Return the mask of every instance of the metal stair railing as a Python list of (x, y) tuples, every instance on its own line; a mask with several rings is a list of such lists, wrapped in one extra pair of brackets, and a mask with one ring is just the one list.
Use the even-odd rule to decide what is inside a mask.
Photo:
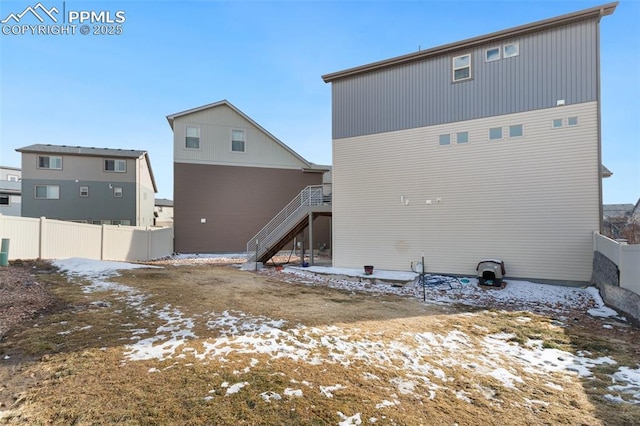
[(282, 232), (297, 224), (300, 218), (300, 214), (308, 212), (308, 207), (312, 206), (321, 205), (325, 202), (323, 198), (323, 185), (312, 185), (305, 188), (286, 206), (251, 239), (247, 243), (248, 262), (255, 261), (263, 252), (269, 248), (276, 238), (282, 238)]

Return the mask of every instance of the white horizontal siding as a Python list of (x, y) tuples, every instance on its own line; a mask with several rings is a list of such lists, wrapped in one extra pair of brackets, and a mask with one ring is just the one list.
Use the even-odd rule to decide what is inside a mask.
[[(592, 255), (592, 235), (599, 227), (599, 178), (596, 101), (581, 104), (366, 136), (333, 140), (333, 177), (334, 265), (338, 267), (359, 267), (368, 263), (382, 269), (406, 270), (424, 251), (427, 270), (431, 272), (473, 274), (478, 261), (484, 258), (500, 258), (505, 261), (509, 276), (556, 280), (585, 281), (590, 280)], [(488, 128), (509, 125), (524, 124), (524, 137), (488, 141)], [(469, 131), (469, 143), (463, 144), (439, 145), (438, 135)], [(552, 119), (579, 116), (579, 126), (551, 129)], [(401, 206), (401, 197), (409, 202)]]
[[(303, 162), (267, 134), (230, 108), (224, 104), (216, 107), (207, 109), (176, 118), (174, 122), (174, 161), (185, 163), (259, 167), (273, 167), (298, 169), (306, 166)], [(200, 149), (185, 149), (185, 138), (186, 126), (200, 127)], [(245, 153), (231, 152), (231, 136), (234, 129), (245, 131)]]

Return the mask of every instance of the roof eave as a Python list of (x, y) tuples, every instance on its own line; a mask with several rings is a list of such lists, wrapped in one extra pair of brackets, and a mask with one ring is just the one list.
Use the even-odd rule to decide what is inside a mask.
[(325, 83), (367, 72), (424, 59), (474, 47), (478, 45), (511, 37), (515, 37), (568, 23), (611, 15), (618, 5), (618, 1), (539, 21), (460, 41), (380, 61), (332, 73), (326, 74), (321, 77)]

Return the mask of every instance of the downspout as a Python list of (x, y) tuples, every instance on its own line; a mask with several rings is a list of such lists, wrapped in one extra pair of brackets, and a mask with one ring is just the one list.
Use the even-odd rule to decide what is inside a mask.
[(599, 233), (603, 234), (603, 197), (602, 158), (602, 136), (601, 113), (601, 83), (600, 60), (600, 23), (601, 19), (604, 15), (604, 9), (601, 7), (599, 16), (596, 22), (596, 67), (597, 89), (597, 118), (598, 160), (598, 165), (597, 169), (598, 173), (599, 212), (598, 225)]

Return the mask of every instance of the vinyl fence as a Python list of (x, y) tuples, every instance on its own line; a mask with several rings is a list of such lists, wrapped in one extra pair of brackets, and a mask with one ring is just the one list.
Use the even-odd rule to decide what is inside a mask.
[(640, 245), (629, 245), (626, 243), (613, 240), (596, 233), (594, 236), (594, 250), (599, 252), (613, 262), (618, 267), (619, 275), (619, 286), (640, 295)]
[(9, 240), (8, 260), (23, 259), (56, 259), (72, 257), (80, 257), (99, 260), (128, 261), (141, 261), (155, 259), (173, 254), (173, 228), (153, 228), (122, 226), (84, 224), (41, 218), (30, 218), (0, 215), (0, 238)]

